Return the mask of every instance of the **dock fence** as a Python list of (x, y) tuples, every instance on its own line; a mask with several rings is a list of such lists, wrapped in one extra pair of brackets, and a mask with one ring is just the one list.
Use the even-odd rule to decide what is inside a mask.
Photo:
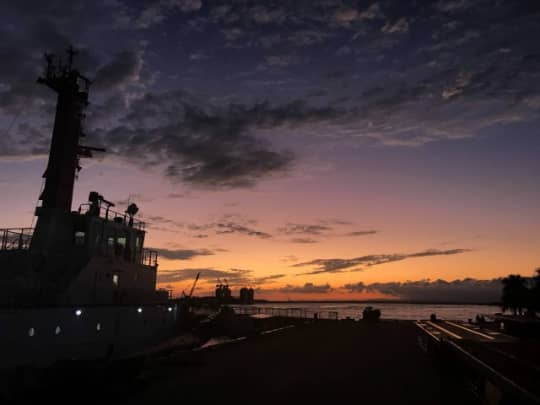
[(243, 315), (256, 315), (260, 314), (265, 315), (294, 318), (311, 319), (321, 319), (338, 320), (338, 311), (323, 311), (304, 308), (299, 308), (295, 307), (291, 308), (267, 307), (250, 306), (232, 306), (232, 308), (236, 314)]

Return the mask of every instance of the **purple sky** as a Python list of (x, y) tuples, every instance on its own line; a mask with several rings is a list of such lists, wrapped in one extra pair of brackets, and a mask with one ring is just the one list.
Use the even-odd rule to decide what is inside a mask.
[[(76, 203), (84, 202), (89, 190), (96, 189), (113, 201), (135, 200), (151, 226), (147, 244), (162, 250), (161, 281), (180, 290), (191, 283), (194, 270), (203, 269), (209, 289), (219, 276), (258, 286), (261, 294), (351, 298), (352, 285), (375, 285), (380, 293), (388, 294), (382, 283), (473, 278), (488, 281), (512, 272), (530, 275), (538, 264), (540, 117), (540, 5), (539, 1), (467, 0), (441, 1), (238, 1), (183, 0), (139, 1), (104, 0), (100, 1), (4, 2), (0, 7), (0, 52), (3, 62), (0, 66), (0, 218), (5, 226), (29, 226), (49, 145), (54, 108), (53, 93), (34, 82), (41, 71), (43, 51), (61, 52), (70, 42), (80, 49), (77, 66), (93, 80), (86, 123), (87, 143), (109, 149), (100, 159), (85, 161), (76, 190)], [(329, 260), (358, 264), (360, 268), (337, 269), (323, 265)], [(385, 259), (380, 263), (354, 260), (374, 256)]]

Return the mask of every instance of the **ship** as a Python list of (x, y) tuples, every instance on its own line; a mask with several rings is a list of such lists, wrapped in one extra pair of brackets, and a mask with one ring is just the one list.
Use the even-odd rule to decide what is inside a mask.
[(178, 302), (172, 299), (169, 291), (156, 289), (158, 262), (157, 252), (144, 247), (146, 231), (145, 223), (137, 218), (138, 208), (134, 202), (123, 212), (114, 212), (114, 204), (96, 191), (89, 191), (88, 202), (72, 210), (75, 180), (81, 168), (80, 158), (91, 158), (94, 152), (106, 152), (101, 148), (85, 146), (79, 142), (85, 137), (83, 124), (92, 82), (74, 67), (75, 51), (71, 46), (64, 57), (45, 53), (45, 70), (36, 81), (56, 93), (56, 109), (47, 166), (43, 175), (44, 183), (35, 212), (35, 228), (0, 229), (0, 365), (0, 369), (24, 367), (46, 367), (65, 360), (114, 359), (129, 355), (172, 336), (177, 328), (181, 317)]

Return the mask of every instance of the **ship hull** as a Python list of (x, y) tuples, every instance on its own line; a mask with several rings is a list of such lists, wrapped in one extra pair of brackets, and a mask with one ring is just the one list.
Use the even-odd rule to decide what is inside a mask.
[(0, 355), (2, 359), (0, 368), (5, 369), (20, 367), (46, 367), (63, 360), (88, 360), (126, 357), (150, 345), (173, 335), (177, 329), (179, 312), (176, 304), (138, 306), (133, 305), (119, 306), (69, 307), (29, 309), (0, 309)]

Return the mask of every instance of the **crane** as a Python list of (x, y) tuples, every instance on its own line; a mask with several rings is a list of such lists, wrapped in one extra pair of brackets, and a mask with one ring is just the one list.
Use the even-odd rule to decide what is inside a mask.
[(194, 291), (198, 280), (200, 276), (200, 272), (198, 272), (192, 286), (189, 294), (188, 296), (190, 299)]

